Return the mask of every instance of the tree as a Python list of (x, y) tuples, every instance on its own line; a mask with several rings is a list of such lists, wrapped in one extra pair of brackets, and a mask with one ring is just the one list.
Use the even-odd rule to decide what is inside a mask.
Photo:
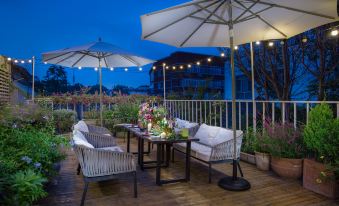
[(49, 95), (53, 93), (63, 93), (67, 92), (67, 83), (68, 85), (67, 79), (67, 75), (64, 68), (60, 66), (51, 65), (47, 71), (45, 78), (43, 82), (45, 90), (44, 88), (44, 90), (47, 95)]
[(129, 90), (128, 86), (122, 85), (117, 85), (115, 86), (114, 86), (112, 90), (114, 92), (112, 93), (117, 93), (121, 95), (129, 95)]
[[(90, 86), (89, 91), (88, 89), (87, 94), (100, 94), (100, 86), (99, 84), (95, 84), (97, 85)], [(102, 86), (102, 90), (103, 94), (106, 93), (106, 95), (109, 91), (105, 86)]]

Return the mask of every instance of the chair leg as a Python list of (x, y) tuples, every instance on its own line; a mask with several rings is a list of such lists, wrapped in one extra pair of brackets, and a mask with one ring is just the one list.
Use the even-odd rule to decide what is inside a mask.
[(212, 167), (210, 162), (209, 165), (209, 169), (208, 173), (209, 177), (209, 185), (211, 182), (211, 177)]
[(77, 171), (77, 175), (81, 174), (80, 173), (81, 168), (80, 164), (78, 164)]
[(172, 163), (174, 163), (174, 151), (175, 151), (174, 147), (172, 147)]
[(134, 197), (137, 198), (137, 172), (134, 172)]
[(239, 171), (241, 175), (241, 177), (244, 177), (243, 174), (241, 167), (239, 162), (237, 162), (237, 164)]
[(85, 181), (85, 184), (83, 193), (81, 201), (81, 206), (83, 206), (85, 201), (86, 193), (87, 193), (88, 185), (89, 183)]

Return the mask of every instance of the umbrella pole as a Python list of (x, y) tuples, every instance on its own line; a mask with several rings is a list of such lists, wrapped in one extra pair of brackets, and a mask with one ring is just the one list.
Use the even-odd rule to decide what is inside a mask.
[(166, 79), (165, 74), (165, 65), (163, 65), (163, 95), (164, 95), (163, 99), (165, 107), (166, 107), (166, 84), (165, 79), (166, 81), (165, 77)]
[(229, 31), (230, 41), (231, 57), (230, 64), (231, 62), (232, 84), (232, 118), (233, 140), (233, 160), (232, 164), (233, 168), (233, 175), (231, 176), (227, 176), (219, 180), (218, 185), (222, 188), (227, 190), (236, 191), (241, 191), (250, 189), (250, 183), (246, 180), (242, 178), (237, 176), (237, 167), (238, 163), (237, 156), (236, 125), (236, 90), (235, 78), (234, 55), (234, 42), (233, 44), (234, 36), (233, 26), (232, 15), (232, 8), (231, 1), (229, 1), (228, 4), (228, 12), (230, 20), (229, 21)]
[(253, 42), (250, 43), (251, 59), (251, 80), (252, 86), (251, 84), (252, 88), (252, 96), (253, 112), (252, 110), (253, 116), (253, 131), (256, 132), (256, 110), (255, 93), (255, 89), (254, 91), (255, 84), (254, 71), (255, 73), (254, 68), (254, 55)]
[(102, 73), (101, 60), (99, 57), (99, 78), (100, 84), (99, 88), (100, 94), (100, 125), (103, 126), (103, 105), (102, 98), (103, 100), (102, 87)]

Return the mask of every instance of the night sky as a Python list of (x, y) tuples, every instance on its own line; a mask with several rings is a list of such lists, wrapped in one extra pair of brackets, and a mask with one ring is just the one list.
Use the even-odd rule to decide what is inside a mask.
[[(141, 40), (141, 28), (140, 15), (189, 1), (187, 0), (94, 0), (1, 0), (0, 15), (1, 22), (0, 37), (0, 54), (14, 58), (29, 58), (34, 55), (41, 61), (41, 53), (53, 50), (84, 44), (95, 41), (100, 37), (105, 41), (111, 43), (135, 53), (156, 60), (162, 58), (177, 50), (209, 54), (218, 54), (217, 48), (208, 48), (180, 49), (162, 44)], [(109, 88), (117, 84), (122, 84), (135, 87), (140, 85), (149, 84), (148, 66), (144, 68), (143, 72), (139, 72), (136, 68), (131, 69), (127, 72), (122, 70), (112, 72), (107, 70), (103, 72), (103, 84)], [(75, 82), (79, 82), (86, 85), (92, 85), (97, 83), (97, 73), (92, 69), (83, 70), (79, 71), (75, 68)], [(41, 63), (37, 63), (37, 76), (42, 79), (46, 72), (47, 66)], [(72, 84), (72, 69), (67, 69), (69, 80)], [(24, 67), (30, 69), (29, 64)]]

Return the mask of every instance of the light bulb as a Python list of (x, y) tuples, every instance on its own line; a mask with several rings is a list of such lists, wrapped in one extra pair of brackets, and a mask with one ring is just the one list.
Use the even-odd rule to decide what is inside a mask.
[(33, 63), (32, 62), (31, 58), (30, 60), (28, 60), (29, 63)]
[(126, 73), (128, 70), (128, 68), (125, 68)]
[(166, 66), (166, 63), (161, 64), (164, 66)]
[(96, 71), (99, 69), (96, 67), (93, 69)]
[(221, 57), (224, 57), (225, 55), (225, 53), (221, 53)]
[(77, 68), (80, 70), (83, 68), (80, 66)]
[(234, 46), (234, 50), (238, 50), (238, 46)]
[(208, 58), (207, 61), (210, 62), (212, 61), (211, 58)]
[(26, 62), (23, 60), (21, 60), (21, 64), (24, 64)]
[(49, 62), (44, 62), (44, 64), (47, 64)]
[(18, 60), (14, 60), (15, 63), (18, 63)]
[(200, 62), (198, 60), (197, 65), (200, 65)]
[(169, 66), (166, 66), (166, 69), (169, 69)]
[(188, 68), (191, 68), (191, 64), (188, 64)]
[(112, 67), (111, 66), (110, 71), (114, 71), (114, 68)]
[(9, 57), (6, 59), (9, 61), (13, 60)]
[(174, 71), (176, 68), (175, 66), (172, 67)]
[(139, 67), (139, 71), (142, 71), (142, 67)]
[(271, 47), (275, 46), (274, 45), (274, 43), (273, 42), (269, 42), (268, 46), (269, 45)]
[(256, 45), (260, 45), (261, 42), (260, 41), (256, 41)]
[(337, 36), (338, 35), (338, 31), (339, 30), (335, 29), (331, 31), (331, 36)]
[(153, 66), (153, 70), (157, 69), (156, 68), (156, 66)]
[(183, 69), (183, 66), (180, 66), (180, 69)]

